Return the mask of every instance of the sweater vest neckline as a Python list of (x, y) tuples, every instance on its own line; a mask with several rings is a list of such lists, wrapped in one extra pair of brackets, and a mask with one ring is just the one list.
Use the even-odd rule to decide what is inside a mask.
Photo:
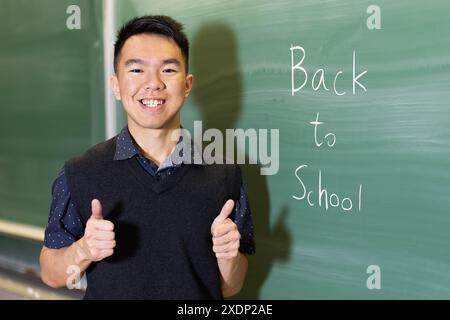
[(136, 179), (142, 186), (146, 188), (150, 188), (153, 192), (157, 194), (161, 194), (170, 189), (178, 183), (184, 176), (187, 172), (190, 166), (188, 165), (182, 165), (175, 170), (172, 174), (167, 176), (163, 178), (159, 177), (158, 175), (154, 176), (145, 171), (145, 170), (138, 162), (136, 158), (124, 160), (113, 160), (116, 161), (126, 161), (128, 167)]

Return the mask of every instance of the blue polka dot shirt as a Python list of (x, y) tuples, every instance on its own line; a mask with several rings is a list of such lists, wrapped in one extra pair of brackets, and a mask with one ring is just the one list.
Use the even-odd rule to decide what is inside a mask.
[[(52, 199), (47, 227), (45, 231), (44, 245), (49, 248), (56, 249), (68, 246), (83, 236), (84, 232), (84, 226), (76, 209), (74, 204), (71, 200), (71, 195), (67, 183), (64, 167), (59, 173), (52, 186)], [(184, 135), (182, 129), (179, 141), (170, 155), (159, 167), (151, 160), (145, 158), (135, 145), (127, 126), (122, 129), (118, 137), (114, 160), (121, 160), (135, 158), (145, 170), (149, 174), (160, 177), (162, 179), (172, 174), (179, 167), (184, 164), (183, 159), (183, 150), (191, 150), (193, 157), (200, 157), (199, 149), (192, 141), (189, 137)], [(247, 195), (243, 184), (241, 184), (239, 200), (236, 202), (235, 211), (235, 222), (241, 235), (241, 240), (239, 249), (242, 253), (253, 254), (255, 250), (253, 224)], [(187, 143), (191, 144), (191, 148), (184, 148)]]

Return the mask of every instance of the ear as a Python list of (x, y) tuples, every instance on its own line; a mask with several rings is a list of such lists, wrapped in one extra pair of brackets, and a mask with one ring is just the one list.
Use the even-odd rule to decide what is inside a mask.
[(121, 100), (120, 89), (118, 79), (116, 74), (114, 74), (110, 79), (111, 89), (112, 87), (113, 93), (114, 95), (117, 100)]
[(188, 96), (192, 88), (193, 84), (193, 76), (192, 74), (188, 74), (186, 77), (185, 84), (185, 97), (189, 97)]

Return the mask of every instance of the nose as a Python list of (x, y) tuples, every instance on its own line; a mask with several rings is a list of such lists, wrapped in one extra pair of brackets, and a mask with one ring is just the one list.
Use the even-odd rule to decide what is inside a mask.
[(156, 72), (152, 73), (151, 73), (146, 80), (145, 87), (146, 90), (156, 91), (160, 90), (164, 88), (164, 84), (159, 76)]

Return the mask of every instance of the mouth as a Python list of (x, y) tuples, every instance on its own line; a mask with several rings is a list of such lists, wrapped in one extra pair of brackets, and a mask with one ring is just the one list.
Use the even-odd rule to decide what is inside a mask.
[(144, 110), (156, 111), (163, 108), (164, 105), (166, 101), (165, 99), (149, 99), (145, 98), (139, 100), (140, 103), (142, 108), (146, 109)]

